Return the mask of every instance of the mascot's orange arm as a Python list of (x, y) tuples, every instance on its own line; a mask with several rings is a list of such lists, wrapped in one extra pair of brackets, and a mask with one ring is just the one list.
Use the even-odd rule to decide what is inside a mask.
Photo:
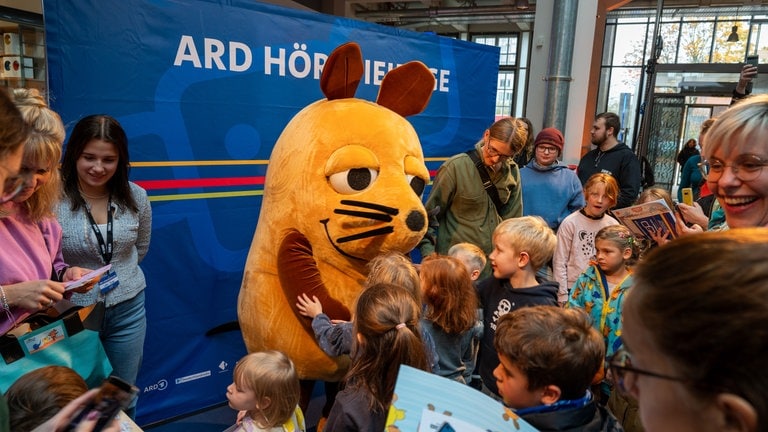
[(321, 303), (324, 311), (331, 319), (350, 320), (351, 316), (349, 309), (330, 295), (322, 280), (313, 255), (312, 246), (304, 235), (295, 230), (291, 230), (283, 239), (280, 245), (278, 253), (278, 274), (282, 288), (293, 311), (303, 325), (312, 333), (310, 320), (300, 314), (296, 305), (298, 295), (307, 294), (311, 299), (314, 295)]

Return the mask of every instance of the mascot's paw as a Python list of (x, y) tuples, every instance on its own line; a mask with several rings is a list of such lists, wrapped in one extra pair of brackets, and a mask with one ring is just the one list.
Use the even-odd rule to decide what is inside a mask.
[(300, 295), (305, 294), (310, 298), (315, 297), (321, 302), (324, 311), (331, 319), (348, 321), (352, 318), (349, 309), (339, 301), (331, 296), (323, 282), (313, 254), (312, 247), (305, 235), (295, 230), (290, 230), (283, 239), (278, 250), (278, 261), (280, 265), (278, 269), (279, 278), (285, 295), (295, 315), (311, 334), (311, 321), (301, 315), (296, 304), (296, 300)]

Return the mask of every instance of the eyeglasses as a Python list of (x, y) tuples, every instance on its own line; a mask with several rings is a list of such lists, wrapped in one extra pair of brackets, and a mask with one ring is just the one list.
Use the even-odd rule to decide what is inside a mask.
[(768, 162), (753, 154), (744, 154), (737, 157), (735, 161), (731, 164), (726, 164), (722, 161), (718, 159), (704, 160), (698, 164), (700, 170), (703, 176), (709, 181), (715, 181), (720, 178), (726, 167), (730, 167), (732, 172), (739, 180), (747, 182), (756, 179), (760, 174), (764, 166), (768, 165)]
[(688, 379), (676, 377), (640, 369), (633, 367), (630, 353), (621, 347), (608, 361), (609, 367), (613, 376), (614, 382), (621, 392), (625, 394), (629, 394), (629, 390), (633, 388), (636, 377), (631, 374), (644, 375), (652, 377), (680, 382), (691, 382)]
[[(9, 177), (5, 179), (2, 191), (0, 191), (0, 204), (11, 200), (23, 189), (25, 181), (25, 176), (21, 174), (17, 174), (17, 175)], [(2, 167), (6, 172), (10, 172), (6, 167)]]
[(536, 150), (541, 152), (545, 154), (551, 153), (555, 153), (559, 150), (558, 149), (557, 147), (540, 145), (536, 146)]
[(490, 145), (490, 140), (489, 140), (485, 142), (485, 147), (489, 157), (493, 158), (494, 157), (498, 157), (500, 161), (504, 161), (508, 159), (514, 155), (507, 155), (500, 152)]

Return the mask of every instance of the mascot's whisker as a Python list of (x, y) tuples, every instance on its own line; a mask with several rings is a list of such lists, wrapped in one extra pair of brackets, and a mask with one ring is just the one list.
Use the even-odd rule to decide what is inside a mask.
[(389, 214), (394, 216), (399, 214), (399, 209), (378, 204), (352, 200), (340, 200), (342, 205), (356, 206), (379, 211)]
[(338, 243), (344, 243), (348, 242), (376, 236), (390, 234), (394, 232), (394, 227), (390, 226), (386, 227), (380, 228), (352, 235), (339, 238), (335, 241)]
[(335, 209), (333, 213), (338, 214), (352, 216), (371, 219), (386, 222), (392, 222), (392, 216), (386, 214), (367, 212), (357, 211), (351, 210)]

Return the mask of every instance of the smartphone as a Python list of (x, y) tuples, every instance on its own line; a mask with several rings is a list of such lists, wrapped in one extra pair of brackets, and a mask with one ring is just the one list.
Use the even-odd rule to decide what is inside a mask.
[(119, 411), (127, 407), (138, 392), (138, 388), (116, 376), (110, 376), (105, 380), (96, 396), (73, 419), (65, 430), (66, 432), (73, 431), (77, 428), (78, 424), (84, 420), (91, 411), (98, 411), (99, 415), (96, 423), (92, 431), (97, 432), (102, 431), (115, 418)]
[[(746, 63), (752, 65), (756, 67), (758, 67), (759, 61), (759, 56), (757, 55), (748, 55), (746, 58)], [(757, 73), (753, 78), (748, 84), (746, 88), (747, 94), (751, 93), (753, 87), (753, 83), (757, 78)]]
[(692, 206), (693, 204), (693, 195), (692, 188), (682, 188), (681, 192), (682, 198), (683, 203), (687, 205)]

